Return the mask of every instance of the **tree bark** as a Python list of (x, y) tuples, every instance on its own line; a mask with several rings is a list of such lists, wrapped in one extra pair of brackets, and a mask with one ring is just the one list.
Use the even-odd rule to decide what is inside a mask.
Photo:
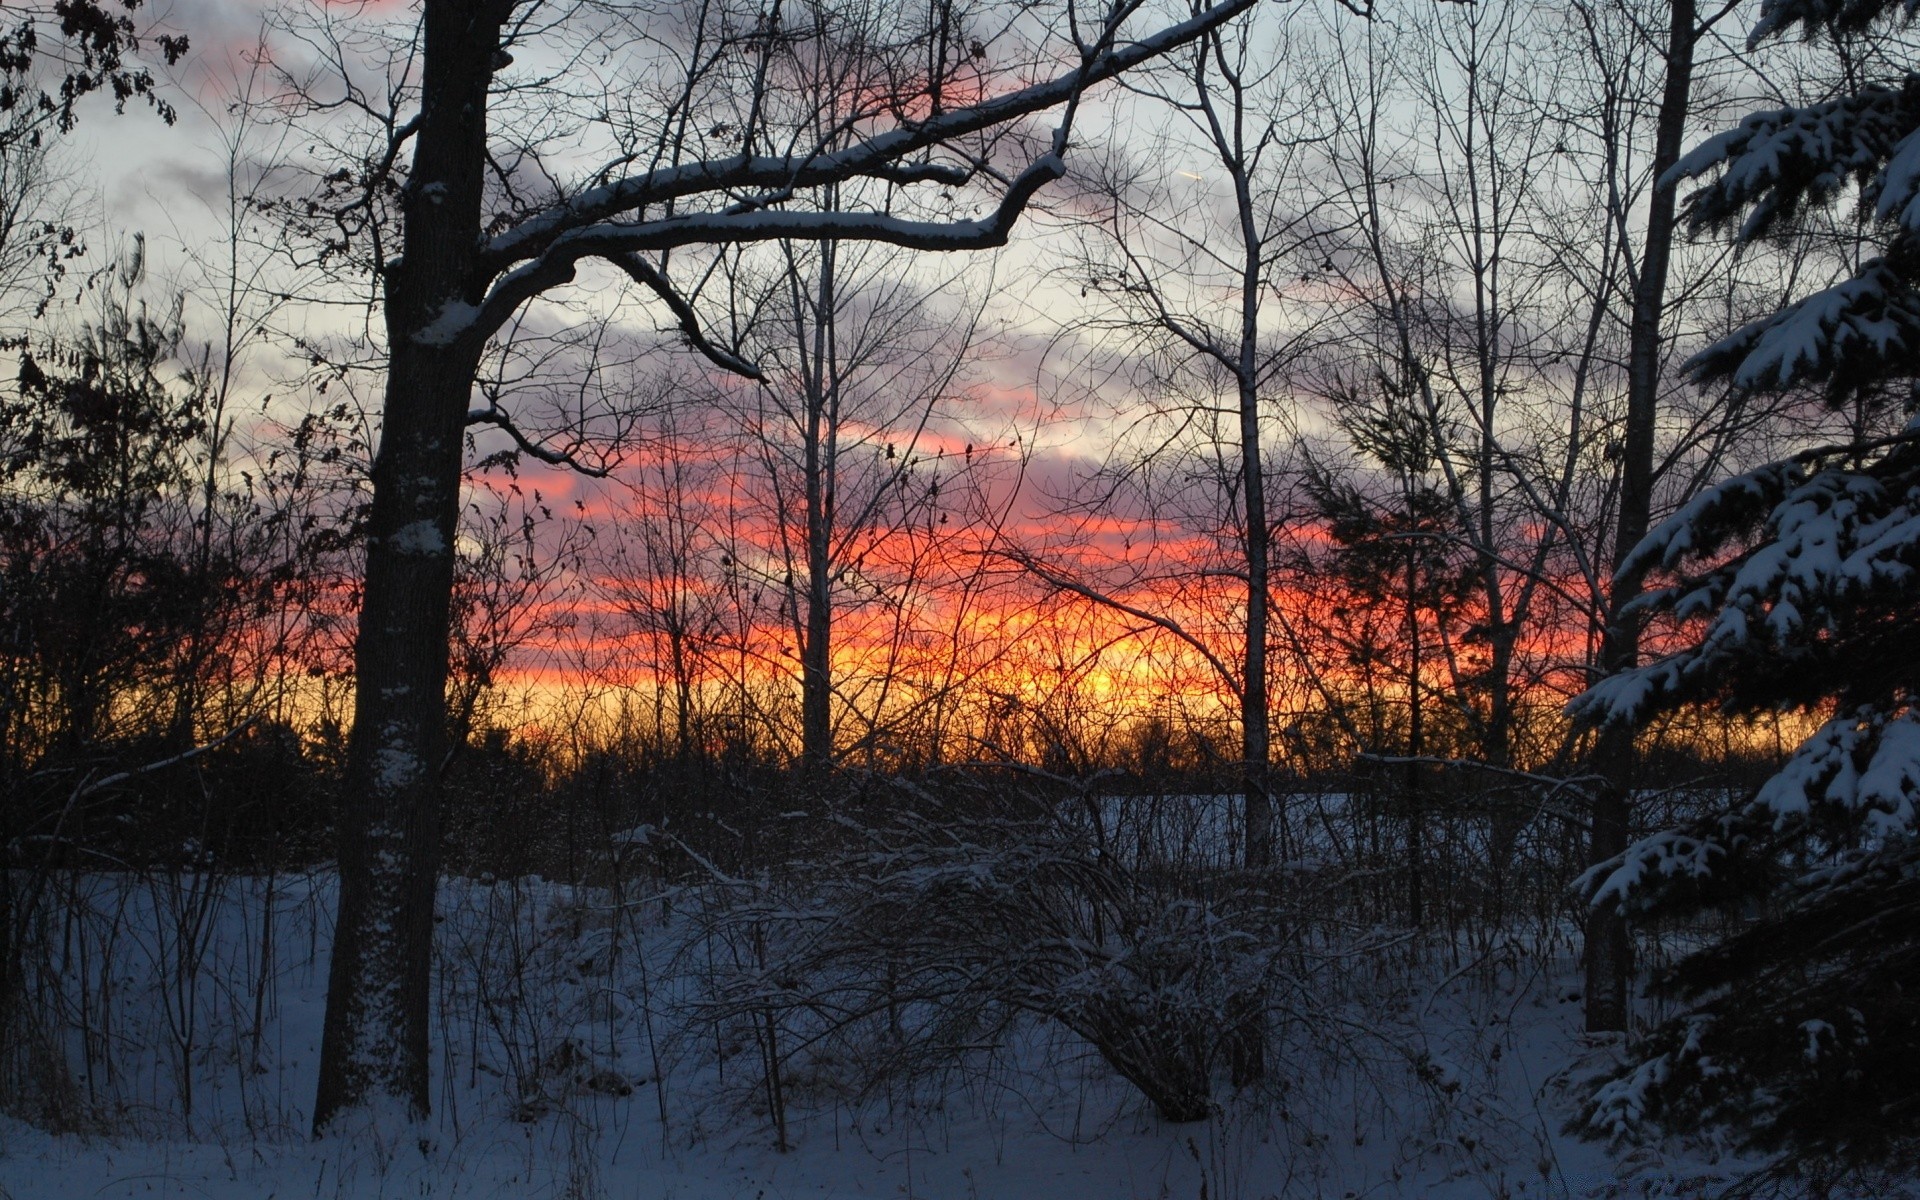
[[(1246, 832), (1246, 864), (1253, 869), (1269, 868), (1274, 860), (1274, 810), (1269, 784), (1271, 750), (1267, 652), (1270, 597), (1270, 530), (1264, 487), (1264, 458), (1260, 422), (1259, 314), (1265, 280), (1265, 241), (1257, 227), (1253, 192), (1241, 139), (1242, 106), (1235, 104), (1232, 144), (1216, 136), (1234, 181), (1243, 255), (1240, 294), (1240, 322), (1237, 370), (1241, 484), (1244, 506), (1247, 582), (1241, 704)], [(1217, 49), (1221, 40), (1215, 33), (1206, 44)]]
[(1257, 395), (1250, 382), (1242, 384), (1240, 424), (1246, 529), (1247, 591), (1241, 715), (1242, 719), (1247, 866), (1256, 869), (1271, 866), (1274, 856), (1274, 814), (1268, 779), (1270, 763), (1270, 722), (1267, 683), (1267, 630), (1269, 611), (1269, 550)]
[(402, 257), (387, 270), (386, 304), (390, 360), (367, 538), (365, 586), (356, 652), (356, 697), (343, 808), (338, 817), (340, 894), (314, 1114), (317, 1135), (343, 1110), (387, 1097), (401, 1099), (416, 1117), (429, 1112), (429, 1011), (434, 903), (440, 839), (438, 779), (445, 757), (449, 614), (466, 417), (478, 354), (465, 339), (435, 337), (436, 322), (481, 300), (475, 267), (480, 245), (487, 97), (506, 5), (427, 0), (424, 16), (422, 100), (413, 167), (403, 202)]
[[(804, 777), (816, 785), (832, 770), (831, 671), (833, 541), (838, 442), (835, 245), (822, 243), (820, 274), (815, 300), (812, 360), (804, 375), (806, 415), (805, 444), (806, 561), (808, 573), (802, 663), (802, 760)], [(803, 311), (796, 289), (796, 317)]]
[[(1645, 248), (1634, 289), (1629, 342), (1627, 412), (1622, 451), (1622, 480), (1613, 559), (1616, 572), (1649, 530), (1654, 478), (1654, 445), (1665, 290), (1676, 223), (1676, 187), (1663, 178), (1679, 157), (1690, 100), (1694, 53), (1697, 39), (1695, 0), (1672, 0), (1665, 85), (1656, 124)], [(1585, 939), (1585, 1022), (1588, 1032), (1624, 1031), (1628, 1028), (1631, 946), (1625, 919), (1612, 909), (1596, 907), (1589, 913)], [(1632, 730), (1611, 725), (1600, 732), (1595, 761), (1606, 781), (1594, 803), (1590, 859), (1597, 864), (1626, 850), (1631, 820), (1634, 754)], [(1600, 667), (1608, 674), (1633, 666), (1638, 656), (1640, 628), (1626, 607), (1640, 592), (1640, 578), (1616, 575), (1609, 598)]]
[(1408, 690), (1409, 719), (1408, 730), (1408, 762), (1405, 769), (1408, 869), (1408, 902), (1409, 922), (1416, 930), (1424, 927), (1425, 915), (1423, 865), (1424, 855), (1424, 820), (1421, 769), (1416, 760), (1424, 753), (1424, 727), (1421, 697), (1421, 650), (1418, 599), (1418, 552), (1414, 541), (1408, 541), (1406, 575), (1407, 601), (1406, 610), (1409, 645)]

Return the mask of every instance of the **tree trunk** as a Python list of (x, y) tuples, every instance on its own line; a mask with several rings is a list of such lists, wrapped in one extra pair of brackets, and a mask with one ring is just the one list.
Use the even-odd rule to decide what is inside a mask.
[(1269, 788), (1270, 738), (1267, 663), (1270, 587), (1268, 514), (1264, 491), (1264, 471), (1258, 389), (1259, 310), (1264, 278), (1262, 255), (1264, 244), (1255, 226), (1250, 182), (1242, 166), (1234, 173), (1244, 255), (1238, 369), (1238, 391), (1241, 485), (1244, 494), (1247, 583), (1241, 706), (1247, 867), (1257, 869), (1271, 866), (1274, 860), (1274, 810)]
[[(1270, 786), (1270, 724), (1267, 657), (1270, 596), (1270, 541), (1260, 420), (1259, 313), (1265, 279), (1262, 238), (1256, 226), (1252, 187), (1236, 121), (1233, 148), (1222, 157), (1232, 168), (1243, 252), (1237, 375), (1241, 487), (1243, 492), (1247, 581), (1241, 693), (1242, 752), (1247, 868), (1256, 871), (1269, 869), (1275, 862), (1275, 812)], [(1234, 1029), (1228, 1045), (1230, 1077), (1237, 1088), (1265, 1078), (1265, 994), (1257, 989), (1232, 1005)], [(1209, 41), (1218, 48), (1217, 36)]]
[(808, 582), (802, 668), (802, 724), (803, 770), (810, 779), (818, 782), (832, 767), (831, 696), (831, 653), (832, 607), (829, 585), (830, 569), (826, 524), (815, 517), (815, 496), (825, 490), (809, 472)]
[(674, 758), (677, 763), (685, 763), (691, 758), (693, 751), (693, 704), (692, 671), (689, 659), (687, 630), (680, 614), (676, 612), (669, 635), (671, 664), (674, 685), (675, 721), (675, 744)]
[[(1672, 0), (1665, 84), (1656, 126), (1645, 250), (1634, 290), (1630, 329), (1627, 408), (1619, 514), (1614, 549), (1616, 572), (1649, 529), (1654, 477), (1654, 446), (1664, 297), (1675, 225), (1675, 187), (1661, 179), (1678, 160), (1689, 106), (1697, 30), (1694, 0)], [(1596, 908), (1589, 914), (1586, 932), (1585, 1024), (1589, 1032), (1624, 1031), (1628, 1026), (1631, 947), (1624, 918), (1610, 909)], [(1607, 780), (1594, 804), (1591, 855), (1593, 863), (1608, 859), (1626, 850), (1631, 820), (1633, 741), (1631, 729), (1611, 727), (1601, 730), (1595, 762)], [(1638, 656), (1639, 625), (1624, 609), (1640, 592), (1640, 578), (1616, 576), (1610, 596), (1601, 653), (1601, 669), (1608, 674), (1633, 666)]]
[[(1417, 759), (1424, 753), (1423, 712), (1420, 693), (1421, 649), (1418, 613), (1418, 553), (1413, 542), (1409, 540), (1406, 582), (1409, 649), (1408, 690), (1409, 719), (1407, 747), (1409, 760)], [(1422, 808), (1420, 764), (1410, 760), (1405, 771), (1408, 868), (1408, 906), (1410, 923), (1415, 930), (1423, 927), (1425, 916), (1423, 867), (1424, 851), (1424, 815)]]
[(8, 1075), (16, 1066), (8, 1060), (20, 1051), (15, 1025), (15, 1009), (20, 988), (23, 939), (15, 934), (14, 868), (7, 849), (13, 842), (5, 815), (12, 805), (0, 805), (0, 1043), (7, 1047), (0, 1055), (0, 1087), (4, 1087)]
[(488, 86), (498, 48), (503, 3), (480, 6), (428, 0), (424, 14), (422, 105), (413, 167), (405, 195), (402, 258), (388, 270), (386, 301), (390, 363), (367, 540), (365, 586), (356, 652), (356, 699), (344, 803), (338, 816), (340, 893), (314, 1115), (316, 1134), (344, 1110), (388, 1097), (402, 1099), (417, 1117), (429, 1111), (429, 1010), (434, 902), (439, 853), (438, 779), (445, 757), (449, 614), (467, 406), (478, 353), (465, 339), (437, 336), (466, 305), (475, 304)]
[(828, 241), (821, 246), (821, 273), (816, 296), (812, 361), (805, 375), (806, 396), (805, 497), (807, 583), (804, 639), (802, 649), (802, 773), (816, 784), (831, 770), (833, 749), (831, 717), (832, 547), (837, 458), (836, 293), (834, 244)]
[(1269, 788), (1270, 734), (1267, 684), (1267, 635), (1269, 580), (1267, 521), (1258, 424), (1258, 402), (1251, 386), (1242, 387), (1241, 430), (1247, 530), (1247, 572), (1246, 626), (1241, 713), (1242, 720), (1246, 833), (1246, 864), (1255, 869), (1271, 866), (1274, 856), (1274, 810)]

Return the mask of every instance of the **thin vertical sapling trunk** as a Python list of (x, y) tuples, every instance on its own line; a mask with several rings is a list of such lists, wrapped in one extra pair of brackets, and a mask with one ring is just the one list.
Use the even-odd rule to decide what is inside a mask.
[(1421, 700), (1421, 646), (1418, 603), (1418, 545), (1410, 539), (1407, 545), (1406, 583), (1406, 613), (1409, 660), (1407, 676), (1408, 708), (1408, 761), (1405, 765), (1409, 922), (1416, 929), (1422, 928), (1425, 921), (1423, 878), (1424, 834), (1421, 788), (1422, 768), (1418, 760), (1424, 753), (1424, 716)]

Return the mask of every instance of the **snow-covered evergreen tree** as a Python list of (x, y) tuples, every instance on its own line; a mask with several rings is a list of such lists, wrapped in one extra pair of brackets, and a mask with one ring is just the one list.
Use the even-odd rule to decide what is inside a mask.
[[(1673, 174), (1712, 179), (1686, 202), (1692, 226), (1730, 229), (1743, 242), (1790, 230), (1809, 213), (1856, 195), (1882, 249), (1846, 279), (1733, 332), (1690, 362), (1695, 377), (1745, 390), (1824, 389), (1833, 400), (1907, 403), (1904, 430), (1840, 446), (1821, 447), (1734, 477), (1701, 495), (1655, 529), (1622, 567), (1623, 576), (1656, 579), (1638, 607), (1684, 631), (1676, 649), (1603, 681), (1573, 702), (1573, 714), (1590, 723), (1637, 723), (1673, 705), (1716, 703), (1732, 714), (1796, 709), (1821, 719), (1776, 775), (1729, 813), (1646, 838), (1585, 877), (1593, 901), (1638, 914), (1765, 896), (1765, 917), (1683, 962), (1661, 984), (1688, 1001), (1689, 1011), (1640, 1045), (1633, 1061), (1594, 1092), (1586, 1115), (1595, 1131), (1618, 1134), (1722, 1125), (1747, 1144), (1799, 1165), (1895, 1165), (1920, 1158), (1920, 850), (1914, 813), (1920, 793), (1920, 419), (1911, 416), (1920, 370), (1920, 71), (1901, 69), (1820, 104), (1757, 113), (1683, 157)], [(1842, 37), (1912, 20), (1914, 0), (1765, 0), (1753, 41), (1789, 34)]]

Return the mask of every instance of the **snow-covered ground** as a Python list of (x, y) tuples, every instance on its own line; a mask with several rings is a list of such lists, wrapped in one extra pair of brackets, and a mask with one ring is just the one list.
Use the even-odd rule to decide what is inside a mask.
[[(682, 896), (678, 910), (537, 882), (448, 885), (437, 988), (435, 1115), (427, 1127), (376, 1114), (316, 1142), (304, 1136), (317, 1056), (331, 899), (325, 876), (198, 886), (190, 877), (134, 884), (101, 876), (78, 890), (92, 898), (91, 954), (74, 956), (71, 995), (88, 979), (90, 1038), (69, 1041), (70, 1062), (94, 1130), (58, 1136), (0, 1117), (0, 1196), (12, 1200), (180, 1196), (219, 1200), (466, 1197), (757, 1200), (886, 1196), (965, 1200), (1260, 1200), (1267, 1197), (1554, 1197), (1695, 1195), (1735, 1171), (1704, 1148), (1617, 1151), (1565, 1135), (1570, 1080), (1609, 1061), (1613, 1048), (1583, 1041), (1566, 950), (1494, 940), (1477, 947), (1403, 944), (1347, 975), (1353, 991), (1277, 1032), (1265, 1083), (1237, 1092), (1221, 1082), (1213, 1121), (1168, 1125), (1090, 1049), (1057, 1027), (1023, 1019), (999, 1038), (918, 1076), (886, 1076), (832, 1038), (784, 1050), (788, 1151), (776, 1151), (762, 1056), (740, 1030), (697, 1020), (703, 963)], [(198, 957), (191, 989), (170, 969), (183, 945)]]

